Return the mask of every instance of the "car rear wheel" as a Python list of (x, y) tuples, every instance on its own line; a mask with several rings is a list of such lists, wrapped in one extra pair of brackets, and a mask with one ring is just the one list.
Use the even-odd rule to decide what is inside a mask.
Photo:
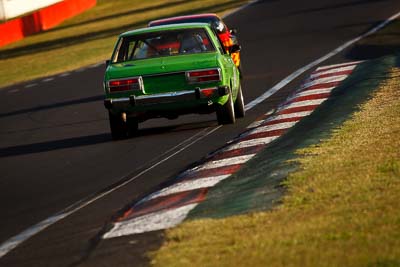
[(223, 124), (231, 124), (235, 123), (235, 116), (234, 105), (231, 92), (230, 90), (228, 101), (223, 105), (218, 105), (217, 108), (216, 112), (218, 123), (218, 124), (222, 125)]
[(124, 119), (122, 114), (114, 114), (110, 112), (109, 113), (109, 119), (111, 131), (112, 138), (115, 140), (119, 140), (127, 137), (127, 125)]
[(245, 116), (245, 112), (244, 101), (242, 90), (240, 85), (239, 88), (236, 100), (234, 105), (234, 109), (236, 118), (242, 118)]
[(134, 117), (128, 117), (126, 122), (127, 126), (127, 135), (130, 137), (137, 135), (138, 129), (138, 119)]

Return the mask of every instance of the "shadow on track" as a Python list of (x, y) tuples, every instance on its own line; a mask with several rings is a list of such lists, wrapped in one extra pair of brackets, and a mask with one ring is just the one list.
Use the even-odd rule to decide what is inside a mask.
[(61, 102), (45, 105), (14, 111), (0, 114), (0, 118), (28, 113), (41, 111), (51, 109), (58, 108), (66, 106), (73, 105), (88, 103), (97, 101), (101, 101), (104, 99), (104, 95), (96, 95), (98, 96), (93, 96), (85, 98), (80, 99)]
[[(48, 152), (63, 149), (93, 145), (112, 142), (111, 134), (107, 133), (101, 133), (103, 134), (98, 134), (86, 136), (75, 137), (57, 140), (22, 145), (0, 148), (0, 158), (30, 154), (37, 153)], [(171, 126), (165, 126), (152, 128), (140, 129), (137, 135), (133, 138), (117, 141), (120, 142), (134, 140), (139, 138), (162, 134), (170, 132), (177, 132), (190, 131), (215, 126), (217, 121), (211, 120), (209, 121), (173, 125)]]

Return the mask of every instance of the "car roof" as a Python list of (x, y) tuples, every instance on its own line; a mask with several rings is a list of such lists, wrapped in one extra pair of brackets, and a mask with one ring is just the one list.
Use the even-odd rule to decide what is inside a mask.
[(178, 24), (173, 24), (163, 25), (151, 27), (137, 29), (130, 31), (125, 32), (121, 34), (120, 33), (120, 37), (124, 37), (132, 35), (140, 34), (145, 33), (157, 32), (165, 30), (176, 30), (181, 29), (202, 28), (209, 28), (209, 24), (205, 23), (182, 23)]
[(170, 23), (176, 21), (184, 20), (188, 19), (205, 18), (216, 18), (220, 20), (219, 16), (217, 14), (211, 13), (206, 13), (202, 14), (199, 14), (189, 15), (170, 17), (167, 18), (151, 21), (147, 24), (150, 25), (164, 23)]

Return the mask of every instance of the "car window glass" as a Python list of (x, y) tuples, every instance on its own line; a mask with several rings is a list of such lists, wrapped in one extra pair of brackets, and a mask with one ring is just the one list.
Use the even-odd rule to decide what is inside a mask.
[(120, 40), (120, 44), (114, 53), (113, 62), (121, 62), (155, 57), (168, 56), (187, 54), (200, 53), (215, 51), (215, 49), (205, 29), (201, 28), (191, 29), (173, 30), (157, 32), (124, 37)]

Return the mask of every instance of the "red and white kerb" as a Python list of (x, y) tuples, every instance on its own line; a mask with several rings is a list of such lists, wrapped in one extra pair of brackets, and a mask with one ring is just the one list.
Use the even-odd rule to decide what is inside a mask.
[[(174, 227), (182, 222), (193, 208), (205, 199), (209, 188), (228, 178), (270, 143), (284, 134), (299, 121), (313, 112), (315, 108), (329, 98), (331, 91), (350, 75), (359, 62), (346, 63), (322, 67), (315, 70), (296, 92), (289, 97), (273, 114), (266, 114), (249, 126), (246, 132), (209, 157), (206, 161), (199, 165), (183, 172), (178, 176), (175, 183), (151, 194), (141, 200), (128, 209), (123, 215), (114, 221), (111, 230), (104, 234), (104, 239), (158, 230)], [(187, 72), (185, 77), (192, 82), (203, 82), (220, 78), (218, 70), (208, 70)]]

